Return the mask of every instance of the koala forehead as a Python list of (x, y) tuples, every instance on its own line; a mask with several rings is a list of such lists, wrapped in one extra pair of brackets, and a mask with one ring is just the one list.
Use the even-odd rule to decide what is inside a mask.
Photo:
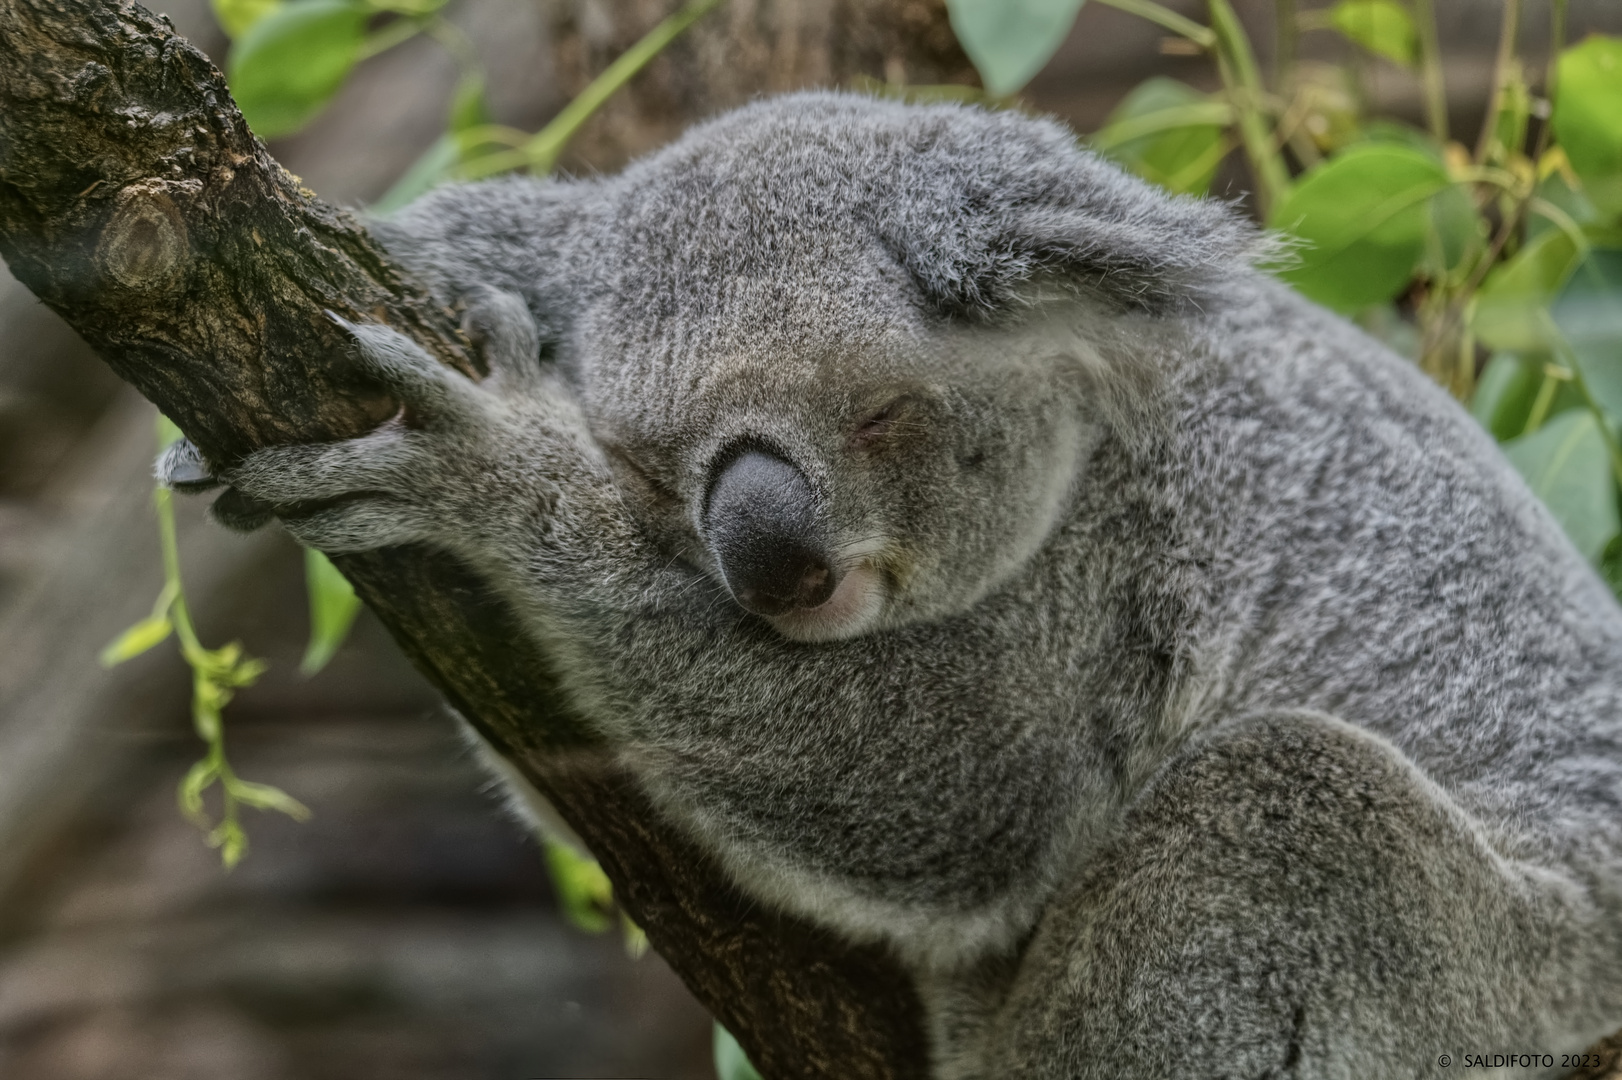
[(928, 302), (913, 266), (921, 246), (932, 245), (931, 264), (949, 276), (957, 248), (981, 260), (992, 206), (1051, 198), (1054, 168), (1078, 160), (1072, 139), (1054, 125), (1014, 114), (947, 106), (925, 108), (847, 95), (804, 94), (770, 100), (711, 121), (605, 183), (586, 260), (593, 284), (575, 325), (588, 395), (601, 418), (646, 425), (661, 419), (690, 428), (712, 410), (776, 404), (863, 393), (865, 388), (950, 375), (928, 363), (929, 345), (948, 321)]

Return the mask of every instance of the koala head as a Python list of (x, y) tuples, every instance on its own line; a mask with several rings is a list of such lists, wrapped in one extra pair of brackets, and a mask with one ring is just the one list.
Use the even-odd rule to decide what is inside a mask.
[(381, 230), (391, 249), (450, 292), (484, 281), (516, 289), (528, 298), (635, 503), (741, 606), (795, 640), (832, 640), (963, 612), (1025, 565), (1053, 530), (1091, 447), (1123, 393), (1151, 378), (1148, 350), (1120, 349), (1120, 326), (1163, 326), (1214, 293), (1213, 280), (1247, 261), (1256, 239), (1228, 208), (1159, 194), (1082, 150), (1061, 126), (1017, 114), (946, 105), (919, 106), (816, 92), (769, 100), (720, 117), (606, 181), (542, 184), (525, 180), (449, 189), (424, 201)]

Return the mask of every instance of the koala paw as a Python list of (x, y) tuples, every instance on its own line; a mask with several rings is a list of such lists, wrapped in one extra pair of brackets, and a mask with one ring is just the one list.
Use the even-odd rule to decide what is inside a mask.
[(161, 481), (180, 491), (200, 491), (222, 483), (230, 485), (212, 509), (217, 520), (231, 528), (251, 530), (275, 515), (299, 542), (336, 554), (443, 537), (491, 467), (498, 448), (491, 436), (511, 422), (509, 403), (542, 391), (536, 327), (519, 297), (493, 292), (479, 296), (468, 314), (468, 332), (482, 347), (491, 375), (477, 384), (426, 353), (407, 337), (383, 325), (355, 325), (328, 313), (353, 336), (356, 374), (392, 393), (403, 405), (398, 415), (364, 436), (332, 443), (280, 446), (255, 451), (231, 467), (215, 472), (188, 441), (178, 442), (165, 451), (155, 467)]

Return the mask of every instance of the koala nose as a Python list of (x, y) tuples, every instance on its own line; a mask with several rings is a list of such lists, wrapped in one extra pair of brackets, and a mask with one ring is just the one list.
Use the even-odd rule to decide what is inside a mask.
[(837, 583), (817, 522), (817, 499), (808, 480), (796, 466), (762, 451), (748, 450), (728, 463), (711, 481), (703, 518), (706, 541), (717, 559), (726, 584), (739, 604), (757, 614), (768, 616), (820, 605), (831, 595)]

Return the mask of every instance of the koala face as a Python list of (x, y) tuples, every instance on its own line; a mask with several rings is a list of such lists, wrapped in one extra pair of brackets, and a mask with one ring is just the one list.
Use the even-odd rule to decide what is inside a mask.
[(609, 179), (564, 183), (505, 181), (432, 195), (381, 229), (393, 249), (451, 296), (471, 283), (500, 285), (525, 295), (639, 516), (668, 547), (789, 638), (826, 641), (948, 616), (974, 604), (1028, 561), (1051, 530), (1118, 385), (1137, 376), (1085, 343), (1109, 340), (1112, 319), (1149, 320), (1199, 303), (1207, 284), (1245, 260), (1254, 233), (1219, 204), (1166, 199), (1083, 151), (1063, 128), (1019, 114), (811, 93), (762, 103), (722, 116)]
[[(643, 509), (685, 535), (684, 554), (743, 606), (792, 639), (835, 640), (964, 611), (1020, 568), (1041, 545), (1059, 516), (1081, 459), (1086, 427), (1066, 369), (1008, 332), (934, 330), (903, 317), (887, 325), (872, 312), (817, 305), (789, 323), (821, 323), (816, 334), (767, 334), (748, 342), (684, 337), (680, 342), (625, 344), (617, 357), (598, 357), (613, 373), (585, 395), (597, 430), (644, 492)], [(666, 393), (615, 393), (617, 387), (665, 386)], [(665, 360), (677, 348), (698, 354)], [(667, 370), (684, 373), (680, 381), (661, 377)]]

